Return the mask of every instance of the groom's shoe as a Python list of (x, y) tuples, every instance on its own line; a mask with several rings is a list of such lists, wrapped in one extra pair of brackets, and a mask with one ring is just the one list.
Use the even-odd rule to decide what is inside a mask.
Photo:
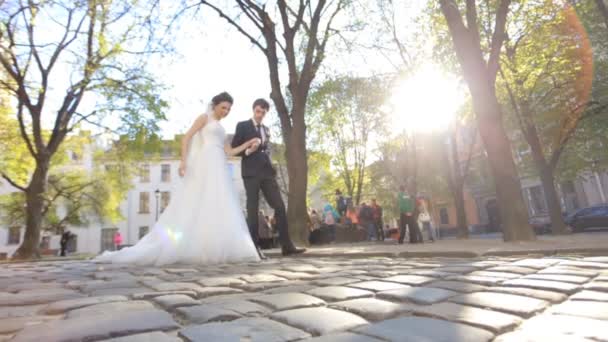
[(265, 260), (268, 259), (264, 254), (259, 247), (256, 247), (257, 251), (258, 254), (261, 260)]
[(291, 247), (293, 248), (286, 249), (282, 249), (282, 255), (284, 256), (288, 256), (301, 254), (305, 252), (306, 250), (305, 248), (301, 248)]

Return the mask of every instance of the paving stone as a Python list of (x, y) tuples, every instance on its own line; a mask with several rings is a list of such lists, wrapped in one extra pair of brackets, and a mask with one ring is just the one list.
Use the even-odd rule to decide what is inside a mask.
[(133, 334), (157, 330), (164, 331), (175, 329), (179, 327), (168, 313), (160, 310), (153, 309), (153, 310), (129, 312), (116, 312), (111, 315), (104, 315), (96, 316), (94, 320), (89, 317), (81, 317), (72, 319), (60, 320), (56, 320), (40, 324), (27, 327), (18, 333), (12, 341), (18, 342), (25, 341), (52, 341), (56, 342), (67, 341), (84, 341), (96, 339), (100, 339), (129, 334)]
[(0, 320), (0, 334), (7, 334), (14, 333), (22, 329), (27, 326), (33, 325), (40, 324), (47, 321), (60, 318), (61, 317), (55, 316), (29, 316), (27, 317), (19, 317), (7, 318)]
[(165, 282), (163, 283), (149, 284), (150, 287), (157, 291), (181, 291), (186, 290), (198, 292), (204, 288), (199, 285), (194, 283), (184, 282)]
[(266, 295), (250, 299), (252, 301), (257, 302), (277, 310), (286, 310), (299, 308), (321, 306), (325, 305), (324, 301), (318, 298), (306, 294), (298, 293), (283, 293), (277, 294)]
[(441, 281), (436, 281), (426, 285), (426, 287), (440, 288), (460, 292), (467, 293), (483, 291), (487, 289), (487, 287), (481, 285), (464, 282), (443, 280)]
[(319, 275), (314, 275), (309, 273), (301, 272), (297, 272), (281, 270), (274, 270), (269, 272), (270, 273), (279, 277), (284, 278), (289, 280), (310, 279), (316, 278)]
[(244, 300), (232, 300), (228, 301), (223, 301), (216, 303), (210, 304), (216, 307), (227, 310), (231, 310), (244, 316), (256, 316), (265, 315), (271, 312), (271, 310), (259, 304)]
[(403, 284), (412, 285), (422, 285), (430, 282), (435, 280), (435, 278), (426, 277), (417, 275), (397, 275), (399, 276), (395, 276), (384, 279), (384, 280)]
[(543, 269), (554, 265), (558, 263), (559, 261), (560, 260), (550, 259), (523, 259), (517, 261), (510, 264), (510, 266), (518, 266), (536, 269)]
[(426, 276), (434, 278), (445, 278), (450, 276), (454, 276), (458, 275), (457, 273), (453, 273), (445, 272), (434, 270), (430, 269), (432, 270), (417, 270), (409, 272), (409, 274), (413, 275)]
[(308, 342), (381, 342), (382, 340), (367, 336), (348, 332), (343, 332), (341, 333), (331, 334), (310, 339), (306, 340)]
[(608, 304), (603, 302), (587, 301), (567, 301), (563, 303), (555, 306), (550, 309), (550, 312), (560, 314), (603, 320), (608, 320)]
[(249, 283), (260, 283), (273, 282), (277, 282), (286, 281), (287, 279), (276, 276), (272, 274), (257, 274), (253, 275), (246, 275), (241, 277), (241, 279)]
[(457, 296), (450, 299), (451, 302), (485, 308), (490, 308), (494, 310), (510, 313), (526, 317), (546, 308), (549, 304), (549, 302), (543, 300), (510, 294), (486, 292), (479, 292), (475, 293), (467, 294)]
[(513, 315), (452, 303), (439, 303), (428, 306), (421, 306), (414, 309), (414, 313), (468, 324), (489, 330), (495, 333), (499, 333), (512, 328), (521, 323), (522, 320), (518, 317)]
[(261, 295), (258, 293), (241, 293), (237, 294), (221, 295), (216, 296), (208, 297), (200, 299), (201, 303), (215, 303), (227, 301), (242, 300), (248, 300), (252, 298), (258, 297)]
[(571, 275), (566, 275), (544, 274), (532, 274), (534, 275), (529, 275), (522, 278), (523, 279), (531, 279), (546, 280), (553, 281), (570, 283), (579, 284), (583, 284), (589, 281), (588, 277), (577, 276)]
[(218, 322), (192, 326), (188, 326), (180, 331), (179, 335), (187, 341), (244, 341), (277, 342), (292, 341), (305, 338), (310, 337), (310, 334), (303, 331), (266, 318), (245, 318), (227, 322)]
[(206, 288), (201, 288), (198, 290), (196, 290), (197, 294), (199, 298), (203, 298), (208, 297), (221, 295), (234, 294), (242, 293), (244, 291), (239, 289), (227, 287), (204, 287)]
[[(537, 341), (541, 342), (548, 341), (554, 341), (551, 336), (546, 336), (552, 333), (558, 336), (566, 336), (571, 339), (562, 341), (568, 341), (568, 342), (586, 338), (598, 341), (607, 341), (608, 331), (608, 322), (589, 318), (561, 315), (541, 314), (523, 322), (518, 331), (524, 332), (528, 336), (534, 337), (528, 341)], [(518, 340), (504, 340), (511, 342), (518, 342)], [(543, 334), (547, 337), (543, 339)]]
[(132, 296), (138, 294), (151, 292), (149, 288), (141, 287), (133, 287), (129, 288), (112, 288), (96, 290), (91, 292), (89, 296), (106, 296), (111, 295)]
[(458, 292), (438, 288), (416, 287), (407, 288), (387, 291), (379, 292), (376, 296), (379, 298), (397, 301), (409, 301), (418, 304), (423, 304), (427, 305), (441, 301), (459, 294)]
[(570, 297), (570, 300), (574, 300), (595, 301), (608, 302), (608, 292), (603, 292), (588, 290), (584, 290), (582, 291), (577, 293)]
[(47, 305), (43, 304), (41, 305), (35, 305), (13, 306), (8, 306), (0, 307), (0, 319), (15, 317), (19, 317), (32, 316), (36, 315), (36, 314)]
[(290, 266), (284, 267), (285, 270), (296, 272), (300, 272), (317, 273), (319, 272), (319, 267), (318, 267), (311, 265), (294, 265)]
[(542, 333), (538, 331), (530, 331), (518, 330), (512, 332), (501, 335), (492, 341), (495, 342), (543, 342), (547, 341), (556, 342), (592, 342), (594, 341), (589, 339), (578, 337), (574, 337), (570, 335), (559, 334), (550, 331), (546, 331)]
[(296, 285), (282, 286), (274, 287), (264, 291), (263, 293), (268, 294), (282, 293), (297, 292), (305, 292), (313, 289), (317, 287), (309, 284), (302, 284), (300, 285)]
[(588, 261), (568, 260), (570, 261), (566, 261), (559, 264), (561, 266), (567, 267), (568, 266), (584, 268), (597, 269), (608, 269), (608, 264), (606, 263), (594, 262)]
[(165, 309), (171, 310), (179, 307), (197, 305), (201, 303), (188, 296), (184, 295), (168, 295), (156, 297), (152, 300)]
[(507, 281), (502, 284), (504, 286), (527, 287), (536, 289), (547, 290), (571, 294), (579, 290), (581, 286), (575, 284), (553, 281), (544, 280), (526, 279), (515, 279)]
[(338, 310), (327, 308), (305, 308), (299, 309), (283, 311), (272, 314), (271, 318), (284, 323), (298, 328), (316, 335), (323, 335), (340, 331), (349, 330), (361, 325), (368, 324), (366, 320), (354, 314)]
[(128, 301), (124, 302), (116, 302), (104, 303), (73, 310), (68, 312), (66, 318), (75, 318), (96, 316), (109, 314), (112, 315), (119, 312), (138, 311), (147, 311), (155, 307), (150, 302), (144, 301)]
[(596, 257), (586, 257), (582, 259), (585, 261), (600, 262), (604, 263), (608, 263), (608, 256), (600, 256)]
[(459, 276), (446, 277), (447, 280), (468, 282), (477, 284), (484, 285), (492, 286), (497, 285), (505, 281), (503, 278), (490, 277), (484, 276), (475, 276), (467, 275), (461, 276), (463, 275)]
[(332, 278), (318, 279), (312, 282), (314, 284), (322, 286), (338, 286), (345, 285), (353, 283), (360, 281), (359, 279), (347, 277), (334, 277)]
[(134, 300), (149, 299), (156, 297), (170, 295), (185, 295), (190, 297), (195, 298), (197, 297), (197, 293), (194, 291), (158, 291), (154, 292), (146, 292), (133, 294), (131, 297)]
[(177, 309), (178, 313), (191, 324), (200, 324), (215, 321), (229, 321), (240, 318), (242, 315), (234, 311), (218, 307), (211, 304), (200, 305), (183, 307)]
[(63, 288), (63, 284), (57, 283), (55, 282), (51, 283), (33, 282), (28, 282), (8, 284), (4, 288), (3, 286), (3, 290), (9, 292), (16, 292), (29, 290), (52, 289)]
[(539, 271), (538, 274), (551, 274), (566, 275), (570, 275), (588, 277), (596, 277), (599, 273), (593, 270), (576, 268), (570, 267), (549, 267), (551, 268), (544, 269)]
[(109, 339), (102, 341), (109, 342), (182, 342), (182, 340), (175, 336), (172, 336), (162, 332), (151, 332), (149, 333), (145, 333), (126, 336)]
[(242, 285), (238, 285), (238, 288), (245, 291), (250, 292), (259, 292), (275, 288), (283, 287), (292, 285), (292, 282), (284, 281), (286, 282), (271, 282), (247, 283)]
[(354, 332), (375, 337), (389, 341), (411, 342), (432, 341), (471, 342), (483, 342), (490, 341), (494, 336), (491, 332), (478, 328), (462, 324), (445, 321), (431, 318), (419, 317), (401, 317), (372, 324), (355, 329)]
[(204, 286), (211, 287), (228, 287), (236, 285), (241, 285), (246, 283), (242, 280), (237, 278), (227, 277), (208, 277), (210, 278), (206, 278), (198, 280), (198, 283)]
[(474, 276), (491, 277), (506, 279), (513, 279), (521, 277), (521, 274), (504, 272), (492, 271), (478, 271), (470, 273), (470, 276)]
[(362, 298), (369, 297), (373, 297), (374, 293), (369, 291), (358, 289), (341, 286), (331, 286), (327, 287), (320, 287), (307, 291), (307, 293), (313, 296), (323, 299), (327, 301), (342, 301), (352, 299)]
[(0, 306), (29, 305), (50, 303), (55, 301), (85, 297), (84, 295), (69, 289), (58, 288), (54, 289), (26, 290), (16, 294), (8, 293), (0, 293)]
[(40, 313), (45, 314), (58, 314), (63, 313), (67, 311), (77, 309), (88, 306), (93, 305), (112, 302), (117, 302), (126, 301), (129, 299), (124, 296), (102, 296), (100, 297), (91, 297), (75, 299), (67, 300), (60, 301), (49, 304), (47, 306), (40, 310)]
[(435, 269), (435, 270), (440, 272), (455, 273), (462, 274), (469, 273), (475, 271), (479, 270), (478, 269), (477, 267), (469, 266), (446, 266), (444, 267), (440, 267)]
[(590, 283), (589, 283), (584, 286), (585, 288), (586, 289), (604, 292), (608, 292), (608, 281), (594, 281)]
[(404, 303), (395, 303), (374, 298), (362, 298), (339, 302), (330, 304), (330, 307), (341, 310), (351, 312), (371, 321), (375, 321), (387, 319), (397, 316), (397, 315), (413, 311), (415, 305)]
[(404, 288), (408, 288), (410, 286), (406, 285), (392, 282), (380, 281), (375, 281), (366, 281), (352, 284), (348, 284), (348, 287), (352, 287), (357, 288), (373, 291), (375, 292), (391, 290)]
[(119, 279), (121, 280), (103, 281), (92, 281), (78, 286), (79, 289), (85, 292), (90, 292), (98, 290), (117, 288), (124, 288), (139, 287), (141, 286), (136, 279)]
[(491, 287), (486, 291), (491, 292), (496, 292), (505, 293), (530, 297), (545, 300), (554, 303), (558, 303), (564, 301), (567, 297), (567, 295), (562, 293), (535, 289), (519, 287)]
[(486, 269), (486, 271), (499, 272), (503, 272), (519, 274), (525, 275), (535, 273), (539, 270), (536, 269), (518, 266), (496, 266), (491, 268)]

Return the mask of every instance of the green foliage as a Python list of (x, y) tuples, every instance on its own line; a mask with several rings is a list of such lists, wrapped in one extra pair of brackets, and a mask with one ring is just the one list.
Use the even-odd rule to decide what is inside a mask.
[(317, 147), (331, 156), (331, 163), (337, 173), (342, 180), (346, 194), (352, 198), (357, 205), (361, 199), (366, 179), (365, 173), (370, 152), (373, 147), (373, 142), (385, 135), (387, 131), (386, 120), (387, 114), (383, 104), (388, 96), (386, 84), (388, 80), (380, 77), (361, 78), (345, 76), (327, 80), (311, 94), (308, 109), (308, 125), (313, 146)]

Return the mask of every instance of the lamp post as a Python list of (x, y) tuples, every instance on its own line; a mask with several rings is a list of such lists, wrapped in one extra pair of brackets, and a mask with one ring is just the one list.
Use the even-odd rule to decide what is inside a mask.
[(158, 189), (155, 190), (156, 205), (155, 214), (156, 218), (155, 219), (155, 223), (158, 219), (159, 211), (159, 206), (160, 190)]

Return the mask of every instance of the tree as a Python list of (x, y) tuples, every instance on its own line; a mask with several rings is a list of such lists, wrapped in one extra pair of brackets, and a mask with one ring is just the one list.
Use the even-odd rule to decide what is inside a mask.
[(331, 79), (326, 81), (315, 90), (310, 99), (310, 116), (316, 119), (313, 126), (319, 141), (319, 148), (331, 155), (333, 164), (342, 180), (347, 193), (353, 200), (356, 205), (360, 203), (365, 180), (368, 157), (373, 142), (386, 134), (386, 114), (381, 107), (386, 97), (384, 85), (385, 81), (378, 77), (361, 78), (344, 76)]
[(494, 178), (499, 208), (503, 222), (503, 237), (505, 241), (528, 240), (535, 240), (535, 235), (528, 221), (528, 215), (523, 199), (516, 166), (513, 160), (510, 144), (503, 125), (502, 109), (498, 101), (495, 84), (503, 42), (506, 35), (505, 30), (509, 10), (510, 0), (501, 0), (497, 2), (495, 10), (491, 14), (494, 24), (493, 32), (489, 36), (489, 44), (483, 48), (479, 27), (478, 12), (475, 0), (466, 0), (465, 7), (466, 26), (461, 13), (461, 8), (457, 0), (440, 0), (439, 5), (447, 24), (457, 58), (462, 70), (463, 75), (471, 94), (477, 125), (488, 156), (489, 162)]
[[(142, 5), (136, 0), (93, 0), (85, 2), (68, 1), (1, 3), (0, 8), (0, 64), (8, 79), (2, 80), (1, 85), (10, 95), (14, 104), (14, 112), (19, 124), (19, 134), (35, 163), (26, 186), (19, 182), (2, 169), (2, 178), (24, 193), (26, 206), (26, 229), (23, 243), (15, 253), (14, 258), (39, 257), (38, 247), (45, 206), (45, 196), (52, 159), (68, 135), (83, 123), (98, 124), (111, 113), (120, 112), (123, 125), (120, 130), (130, 134), (145, 127), (154, 132), (158, 120), (163, 119), (162, 110), (166, 105), (156, 93), (161, 89), (145, 71), (145, 57), (156, 50), (153, 25), (157, 6), (153, 4)], [(68, 70), (68, 77), (58, 75), (62, 68)], [(95, 99), (86, 99), (85, 94), (95, 93)], [(51, 129), (45, 130), (45, 123), (51, 124)]]
[[(350, 3), (346, 0), (338, 0), (334, 2), (323, 0), (314, 2), (301, 0), (295, 3), (278, 0), (274, 6), (266, 4), (262, 5), (252, 0), (236, 0), (238, 14), (231, 15), (210, 1), (201, 0), (201, 4), (210, 8), (216, 12), (263, 53), (267, 61), (271, 91), (270, 95), (280, 120), (289, 180), (288, 207), (289, 230), (297, 240), (307, 228), (307, 209), (306, 198), (308, 181), (307, 176), (308, 171), (306, 141), (307, 132), (305, 118), (307, 103), (311, 86), (324, 59), (327, 44), (331, 37), (338, 32), (332, 26), (337, 15)], [(288, 74), (282, 79), (283, 64)]]
[(567, 230), (562, 218), (561, 204), (555, 186), (555, 172), (564, 150), (582, 121), (603, 111), (606, 106), (592, 99), (593, 63), (593, 56), (590, 42), (572, 7), (564, 8), (560, 5), (551, 5), (544, 2), (528, 2), (513, 12), (514, 27), (511, 34), (505, 41), (506, 53), (503, 55), (500, 72), (501, 77), (500, 88), (504, 88), (518, 129), (518, 136), (522, 136), (529, 145), (533, 163), (542, 183), (554, 234), (565, 234)]
[(605, 0), (595, 0), (597, 7), (603, 18), (607, 29), (608, 29), (608, 7), (604, 1)]

